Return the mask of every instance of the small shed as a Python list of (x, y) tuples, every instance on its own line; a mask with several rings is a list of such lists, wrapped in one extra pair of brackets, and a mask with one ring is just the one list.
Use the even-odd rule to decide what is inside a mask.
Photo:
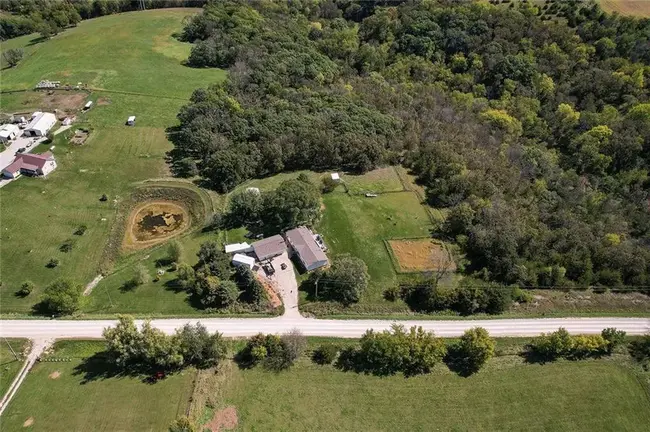
[(134, 116), (129, 116), (127, 120), (126, 124), (130, 126), (134, 126), (135, 125), (136, 117)]
[(245, 242), (241, 243), (236, 243), (225, 245), (225, 252), (228, 253), (245, 253), (250, 252), (254, 249), (247, 243)]
[(0, 127), (0, 142), (6, 143), (8, 141), (16, 139), (22, 133), (20, 129), (17, 125), (11, 124), (7, 124)]
[(331, 173), (331, 179), (336, 182), (338, 182), (340, 181), (340, 177), (338, 173)]
[(84, 109), (86, 110), (90, 109), (93, 104), (93, 101), (89, 101), (85, 104)]
[(240, 254), (235, 254), (232, 259), (232, 264), (236, 266), (246, 266), (250, 268), (251, 269), (254, 267), (255, 263), (255, 259), (252, 257), (246, 255)]

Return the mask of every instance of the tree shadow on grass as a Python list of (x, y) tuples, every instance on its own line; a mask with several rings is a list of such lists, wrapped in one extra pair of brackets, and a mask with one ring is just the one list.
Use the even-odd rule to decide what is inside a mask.
[(462, 377), (468, 377), (474, 374), (480, 370), (480, 367), (471, 362), (457, 347), (453, 346), (448, 347), (448, 351), (443, 360), (451, 371)]
[(127, 377), (140, 379), (142, 383), (153, 384), (165, 378), (173, 372), (156, 370), (149, 367), (144, 367), (140, 365), (134, 365), (123, 368), (117, 366), (110, 362), (108, 356), (108, 352), (103, 351), (86, 358), (73, 369), (73, 376), (83, 376), (82, 384), (86, 384), (91, 382), (115, 378)]

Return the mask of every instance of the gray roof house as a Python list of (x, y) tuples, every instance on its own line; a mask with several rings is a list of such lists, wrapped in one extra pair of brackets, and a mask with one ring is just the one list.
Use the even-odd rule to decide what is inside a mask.
[(285, 241), (282, 236), (278, 235), (274, 235), (274, 236), (263, 239), (253, 243), (251, 245), (256, 256), (259, 261), (261, 261), (272, 258), (286, 252), (287, 249)]
[(329, 261), (326, 255), (316, 242), (311, 231), (305, 227), (299, 227), (288, 231), (285, 234), (286, 239), (292, 251), (299, 259), (306, 271), (309, 271), (328, 265)]

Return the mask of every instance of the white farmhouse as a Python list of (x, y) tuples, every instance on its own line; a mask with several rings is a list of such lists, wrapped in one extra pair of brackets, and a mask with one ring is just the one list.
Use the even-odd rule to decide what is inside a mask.
[(35, 137), (40, 136), (46, 136), (50, 129), (56, 124), (57, 120), (55, 115), (51, 113), (45, 112), (37, 113), (26, 127), (24, 133), (25, 136), (31, 136)]

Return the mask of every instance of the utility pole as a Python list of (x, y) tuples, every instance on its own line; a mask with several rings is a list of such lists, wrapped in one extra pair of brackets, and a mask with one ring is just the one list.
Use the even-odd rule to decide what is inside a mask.
[(17, 361), (19, 360), (19, 358), (17, 354), (15, 352), (10, 344), (7, 340), (7, 339), (3, 337), (4, 340), (7, 345)]

